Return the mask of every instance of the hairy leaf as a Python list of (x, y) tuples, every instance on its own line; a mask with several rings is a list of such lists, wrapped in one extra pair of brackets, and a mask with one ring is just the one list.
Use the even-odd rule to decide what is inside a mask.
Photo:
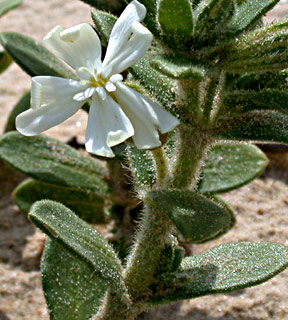
[(50, 314), (50, 319), (55, 320), (88, 320), (94, 315), (101, 304), (101, 301), (108, 287), (108, 282), (94, 273), (93, 267), (84, 261), (76, 254), (66, 248), (57, 241), (48, 238), (46, 242), (45, 249), (42, 258), (41, 265), (42, 283), (43, 289)]
[(100, 38), (103, 45), (106, 46), (108, 45), (110, 35), (113, 27), (117, 19), (115, 16), (105, 12), (98, 10), (92, 10), (91, 15), (97, 30), (100, 34)]
[(96, 224), (105, 222), (104, 201), (103, 197), (99, 196), (98, 194), (91, 191), (82, 190), (43, 183), (32, 179), (28, 179), (20, 184), (15, 190), (13, 194), (16, 203), (24, 213), (28, 214), (34, 202), (46, 199), (53, 200), (62, 203), (78, 215), (82, 219), (87, 222)]
[(153, 162), (153, 160), (149, 151), (145, 150), (140, 150), (133, 146), (128, 145), (127, 148), (127, 154), (129, 158), (129, 165), (135, 180), (136, 184), (138, 184), (144, 186), (152, 186), (156, 181), (156, 175), (155, 168)]
[(223, 192), (235, 189), (248, 183), (261, 174), (264, 170), (268, 163), (268, 160), (264, 153), (257, 147), (246, 143), (237, 143), (221, 142), (210, 149), (205, 160), (202, 173), (202, 179), (199, 185), (199, 191), (202, 193), (216, 193)]
[[(102, 177), (103, 174), (102, 169), (98, 162), (91, 157), (85, 156), (69, 146), (54, 139), (43, 135), (32, 137), (26, 137), (16, 132), (9, 132), (0, 138), (0, 157), (13, 167), (27, 175), (43, 182), (83, 190), (89, 190), (102, 195), (107, 195), (109, 192), (109, 187)], [(17, 145), (17, 152), (14, 150)]]
[(242, 242), (222, 245), (195, 256), (185, 258), (182, 262), (180, 267), (176, 272), (163, 274), (159, 280), (160, 284), (155, 284), (154, 293), (151, 300), (151, 304), (163, 304), (178, 300), (195, 298), (202, 296), (226, 292), (249, 287), (259, 284), (266, 281), (282, 271), (288, 266), (288, 251), (285, 246), (275, 243), (257, 243)]
[(276, 142), (288, 144), (288, 116), (278, 112), (270, 111), (251, 111), (234, 117), (222, 118), (218, 123), (216, 129), (215, 127), (214, 135), (219, 138), (234, 140), (263, 141), (268, 142)]
[(129, 70), (135, 79), (139, 81), (142, 86), (155, 97), (162, 106), (176, 116), (177, 112), (175, 105), (175, 82), (168, 77), (158, 72), (150, 66), (150, 61), (151, 57), (147, 54), (146, 57), (141, 59), (134, 65), (129, 68)]
[(288, 55), (287, 51), (288, 31), (287, 32), (288, 21), (268, 26), (251, 32), (232, 43), (225, 58), (220, 65), (223, 68), (232, 73), (241, 73), (254, 72), (261, 73), (269, 71), (276, 71), (284, 69), (288, 67)]
[[(159, 4), (158, 15), (158, 20), (162, 29), (163, 33), (162, 38), (163, 42), (169, 47), (174, 48), (180, 47), (181, 48), (185, 46), (191, 40), (193, 32), (193, 23), (192, 6), (190, 0), (161, 0)], [(178, 18), (181, 17), (181, 19)]]
[(239, 5), (231, 21), (228, 26), (228, 32), (229, 36), (235, 36), (244, 31), (248, 29), (267, 12), (275, 6), (280, 0), (246, 0), (246, 1), (241, 0), (237, 2)]
[(230, 21), (234, 12), (234, 5), (233, 1), (229, 0), (202, 0), (197, 7), (194, 14), (195, 19), (194, 40), (194, 46), (198, 47), (205, 46), (210, 46), (214, 44), (217, 40), (223, 40), (224, 36), (225, 25)]
[(227, 210), (224, 206), (220, 206), (211, 200), (204, 197), (198, 193), (194, 193), (189, 191), (175, 191), (163, 190), (161, 191), (153, 191), (148, 194), (147, 201), (168, 216), (184, 237), (187, 242), (202, 243), (214, 238), (230, 229), (233, 224), (235, 219), (231, 216), (231, 212)]
[(160, 72), (169, 77), (176, 79), (185, 79), (202, 80), (205, 74), (205, 70), (204, 67), (196, 65), (190, 59), (186, 59), (179, 56), (161, 55), (157, 55), (151, 62), (151, 66)]
[(42, 200), (34, 204), (29, 215), (30, 220), (39, 228), (50, 237), (62, 245), (69, 251), (76, 255), (83, 261), (89, 264), (97, 276), (120, 288), (122, 286), (121, 271), (122, 270), (121, 263), (116, 254), (108, 243), (96, 230), (79, 218), (69, 209), (60, 203), (48, 200)]

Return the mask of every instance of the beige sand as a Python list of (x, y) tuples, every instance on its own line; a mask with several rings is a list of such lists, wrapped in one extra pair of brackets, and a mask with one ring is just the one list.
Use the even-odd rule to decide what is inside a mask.
[[(23, 178), (20, 174), (16, 176), (7, 168), (2, 168), (0, 172), (1, 187), (0, 192), (0, 320), (44, 320), (48, 319), (48, 314), (41, 289), (39, 266), (39, 261), (43, 243), (43, 234), (35, 229), (29, 222), (17, 209), (10, 196), (10, 192), (17, 183)], [(200, 252), (210, 247), (223, 243), (246, 240), (259, 241), (274, 241), (288, 245), (288, 183), (288, 159), (282, 155), (278, 155), (264, 176), (247, 186), (223, 196), (234, 209), (237, 215), (238, 222), (235, 228), (226, 235), (215, 242), (195, 247), (195, 252)], [(180, 303), (173, 304), (140, 317), (141, 319), (194, 320), (281, 320), (288, 319), (288, 270), (262, 285), (250, 289), (239, 291), (229, 294), (206, 297)], [(77, 23), (91, 21), (89, 7), (79, 1), (73, 0), (24, 0), (24, 5), (0, 19), (0, 31), (18, 31), (39, 40), (53, 27), (58, 24), (68, 27)], [(2, 131), (8, 114), (18, 99), (30, 86), (30, 78), (25, 74), (14, 64), (7, 72), (0, 77), (0, 131)], [(56, 128), (50, 130), (49, 134), (65, 142), (77, 134), (83, 142), (84, 132), (86, 124), (86, 114), (82, 113), (75, 116)], [(270, 21), (277, 17), (288, 15), (287, 5), (279, 5), (266, 19)]]

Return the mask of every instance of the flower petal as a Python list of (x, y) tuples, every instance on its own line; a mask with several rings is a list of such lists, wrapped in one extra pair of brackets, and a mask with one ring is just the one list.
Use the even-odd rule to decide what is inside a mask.
[(17, 116), (16, 121), (16, 129), (21, 133), (26, 136), (32, 136), (37, 135), (59, 124), (67, 119), (79, 110), (83, 104), (83, 102), (76, 102), (71, 99), (67, 99), (58, 104), (50, 104), (37, 109), (30, 109), (24, 112)]
[(134, 128), (135, 132), (133, 139), (138, 149), (149, 149), (157, 147), (161, 145), (157, 128), (159, 121), (156, 114), (153, 109), (146, 101), (143, 96), (127, 86), (120, 82), (116, 83), (117, 89), (114, 93), (115, 97), (125, 113), (131, 121)]
[(106, 157), (115, 157), (110, 147), (114, 146), (123, 142), (134, 134), (133, 126), (118, 104), (108, 95), (104, 101), (96, 94), (94, 94), (90, 108), (86, 134), (86, 150), (91, 153)]
[(49, 76), (38, 76), (32, 78), (31, 99), (31, 105), (32, 109), (36, 109), (48, 104), (56, 102), (60, 102), (68, 97), (73, 97), (75, 94), (85, 90), (80, 84), (79, 82), (74, 80), (57, 77)]
[(62, 122), (74, 114), (84, 103), (84, 101), (80, 102), (73, 100), (73, 96), (81, 90), (81, 88), (78, 82), (73, 80), (46, 76), (48, 77), (36, 77), (32, 78), (31, 104), (32, 108), (18, 115), (16, 119), (16, 127), (18, 131), (27, 136), (31, 136), (36, 135)]
[(51, 30), (43, 40), (43, 45), (49, 50), (76, 70), (81, 67), (86, 67), (93, 72), (95, 67), (100, 70), (102, 65), (101, 60), (101, 44), (98, 36), (91, 26), (87, 23), (83, 23), (67, 29), (65, 31), (62, 26), (58, 26)]
[(121, 51), (114, 56), (112, 60), (110, 60), (108, 65), (109, 69), (105, 68), (106, 61), (106, 57), (103, 63), (103, 73), (104, 77), (108, 76), (111, 74), (115, 74), (123, 72), (127, 68), (135, 63), (144, 56), (150, 45), (152, 40), (152, 35), (150, 31), (145, 27), (138, 22), (134, 22), (131, 30), (132, 34), (128, 41), (122, 46)]
[(122, 48), (126, 45), (131, 35), (132, 31), (132, 26), (134, 22), (139, 22), (143, 20), (146, 14), (146, 8), (141, 4), (135, 0), (128, 5), (116, 22), (112, 30), (109, 41), (105, 58), (103, 64), (103, 69), (107, 67), (111, 62), (113, 60), (122, 52)]

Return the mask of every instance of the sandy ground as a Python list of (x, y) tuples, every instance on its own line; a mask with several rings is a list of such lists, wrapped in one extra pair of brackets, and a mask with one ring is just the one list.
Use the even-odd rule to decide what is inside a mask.
[[(41, 287), (39, 268), (40, 253), (42, 249), (44, 236), (32, 226), (29, 222), (18, 210), (10, 196), (11, 191), (23, 177), (19, 174), (15, 175), (8, 167), (1, 167), (0, 174), (1, 187), (0, 192), (0, 320), (48, 320), (48, 315)], [(261, 178), (238, 190), (223, 195), (227, 202), (232, 206), (236, 213), (238, 222), (234, 229), (215, 242), (195, 247), (195, 252), (201, 252), (206, 249), (222, 243), (247, 240), (256, 241), (273, 241), (288, 245), (288, 184), (288, 156), (281, 154), (275, 156), (269, 168)], [(205, 297), (170, 305), (139, 317), (146, 320), (174, 319), (185, 320), (281, 320), (288, 319), (288, 270), (262, 285), (229, 294)], [(24, 0), (23, 6), (9, 13), (0, 20), (0, 31), (15, 31), (23, 33), (39, 40), (56, 25), (61, 24), (66, 27), (83, 22), (91, 21), (89, 7), (79, 1), (73, 0), (37, 0)], [(2, 131), (9, 112), (18, 99), (30, 86), (30, 78), (25, 74), (14, 64), (0, 78), (0, 132)], [(76, 135), (83, 141), (87, 116), (83, 113), (78, 114), (61, 125), (49, 131), (49, 135), (65, 141)], [(268, 22), (288, 15), (288, 5), (282, 4), (266, 17)]]

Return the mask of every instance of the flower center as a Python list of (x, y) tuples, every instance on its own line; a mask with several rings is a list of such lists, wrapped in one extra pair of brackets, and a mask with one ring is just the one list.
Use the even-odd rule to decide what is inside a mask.
[(107, 79), (103, 78), (101, 74), (96, 76), (92, 76), (89, 80), (91, 88), (92, 87), (105, 87), (105, 86), (108, 81)]
[(112, 93), (116, 91), (116, 83), (123, 80), (122, 75), (118, 74), (114, 74), (108, 79), (104, 77), (101, 73), (97, 74), (97, 70), (92, 71), (86, 67), (82, 67), (77, 70), (78, 77), (82, 80), (78, 83), (83, 87), (83, 91), (76, 94), (73, 99), (77, 101), (81, 101), (89, 99), (96, 92), (102, 100), (106, 100), (107, 94), (114, 98), (114, 94)]

